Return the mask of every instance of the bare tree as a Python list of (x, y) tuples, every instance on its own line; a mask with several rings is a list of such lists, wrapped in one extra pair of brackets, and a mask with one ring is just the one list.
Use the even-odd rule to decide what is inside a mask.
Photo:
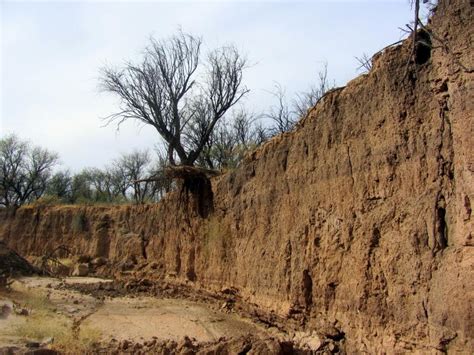
[(28, 142), (22, 141), (14, 135), (10, 135), (0, 140), (0, 205), (8, 207), (17, 207), (42, 196), (47, 186), (48, 179), (50, 178), (52, 169), (58, 162), (58, 155), (40, 147), (32, 147)]
[(72, 179), (71, 174), (69, 170), (57, 171), (50, 179), (49, 179), (45, 193), (48, 195), (55, 196), (62, 200), (64, 202), (72, 202)]
[(123, 200), (127, 200), (127, 192), (131, 186), (131, 183), (127, 173), (126, 168), (119, 163), (116, 159), (110, 167), (105, 168), (108, 172), (108, 173), (111, 178), (112, 194), (115, 199), (121, 198)]
[(269, 112), (263, 115), (263, 116), (272, 120), (274, 125), (270, 128), (270, 133), (272, 136), (289, 131), (293, 128), (297, 121), (297, 119), (291, 109), (287, 101), (286, 96), (285, 90), (279, 83), (275, 83), (274, 87), (274, 91), (270, 92), (274, 97), (276, 101), (276, 104), (270, 107)]
[(265, 129), (259, 121), (259, 117), (254, 114), (243, 109), (236, 112), (232, 122), (232, 135), (235, 137), (234, 160), (237, 166), (248, 152), (254, 149), (268, 139), (268, 135)]
[(149, 166), (151, 163), (150, 155), (148, 150), (140, 151), (136, 150), (131, 153), (123, 155), (114, 163), (122, 168), (129, 182), (129, 184), (133, 191), (132, 197), (136, 204), (143, 203), (148, 195), (150, 181), (139, 181), (145, 179), (149, 172)]
[(258, 146), (262, 144), (269, 139), (270, 136), (269, 132), (267, 128), (263, 126), (261, 122), (259, 122), (254, 125), (253, 132), (253, 138), (256, 146)]
[(363, 53), (361, 57), (355, 57), (356, 61), (358, 62), (359, 66), (357, 69), (358, 71), (360, 70), (364, 72), (370, 72), (372, 68), (372, 58), (365, 53)]
[(120, 195), (119, 190), (114, 186), (115, 180), (113, 174), (113, 170), (109, 167), (106, 166), (104, 169), (94, 168), (86, 169), (88, 174), (90, 183), (94, 193), (93, 196), (93, 200), (99, 202), (115, 202)]
[(293, 110), (296, 116), (297, 116), (295, 120), (298, 120), (306, 115), (308, 110), (314, 106), (326, 92), (334, 88), (336, 84), (328, 79), (328, 64), (324, 63), (323, 67), (317, 74), (317, 82), (310, 86), (308, 90), (298, 93), (293, 101)]
[(167, 164), (167, 158), (165, 154), (158, 148), (156, 149), (157, 157), (153, 162), (149, 170), (149, 176), (154, 178), (148, 180), (149, 186), (149, 195), (150, 199), (154, 201), (158, 201), (164, 197), (171, 190), (173, 185), (173, 181), (165, 173), (165, 168)]
[(242, 108), (233, 111), (230, 115), (219, 121), (213, 133), (207, 143), (198, 161), (199, 165), (207, 167), (211, 169), (218, 169), (235, 168), (240, 162), (246, 153), (260, 144), (266, 139), (263, 127), (257, 123), (257, 116), (249, 112)]
[(325, 63), (322, 70), (318, 71), (316, 83), (312, 85), (305, 91), (297, 93), (295, 99), (289, 104), (286, 97), (285, 89), (278, 83), (275, 84), (274, 89), (271, 93), (276, 100), (276, 104), (270, 107), (269, 112), (262, 116), (272, 120), (273, 124), (267, 132), (261, 129), (262, 139), (268, 133), (273, 136), (292, 130), (296, 123), (307, 114), (308, 110), (317, 104), (317, 103), (327, 92), (335, 87), (335, 83), (329, 81), (328, 76), (327, 63)]
[(232, 117), (232, 127), (233, 135), (235, 136), (236, 144), (247, 150), (251, 145), (255, 145), (255, 124), (257, 120), (256, 115), (248, 111), (243, 108), (235, 111)]
[(199, 158), (198, 159), (197, 164), (200, 166), (206, 167), (210, 169), (216, 169), (221, 166), (221, 162), (227, 158), (229, 154), (227, 153), (233, 148), (233, 139), (229, 133), (226, 120), (222, 119), (216, 126), (213, 132), (206, 143)]
[(78, 203), (89, 202), (94, 200), (94, 192), (92, 188), (91, 179), (90, 173), (88, 169), (84, 169), (80, 172), (75, 174), (72, 178), (72, 188), (71, 186), (72, 194), (72, 203)]
[(127, 63), (123, 69), (117, 70), (107, 67), (102, 69), (101, 85), (104, 90), (118, 96), (121, 101), (121, 110), (108, 117), (108, 122), (117, 121), (119, 125), (125, 120), (134, 119), (154, 127), (163, 139), (166, 145), (168, 161), (171, 165), (179, 164), (192, 166), (201, 154), (217, 123), (231, 107), (237, 103), (248, 91), (242, 84), (242, 76), (246, 61), (233, 46), (228, 46), (216, 49), (208, 53), (203, 71), (204, 81), (198, 82), (198, 69), (200, 62), (202, 39), (180, 32), (166, 40), (150, 39), (150, 44), (146, 50), (142, 62), (137, 64)]

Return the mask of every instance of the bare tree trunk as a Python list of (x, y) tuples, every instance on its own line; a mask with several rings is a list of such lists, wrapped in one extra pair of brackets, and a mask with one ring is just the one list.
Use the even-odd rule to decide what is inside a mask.
[(416, 51), (417, 34), (419, 19), (420, 0), (414, 0), (415, 2), (415, 8), (414, 25), (412, 39), (413, 37), (413, 44), (412, 55), (415, 55)]

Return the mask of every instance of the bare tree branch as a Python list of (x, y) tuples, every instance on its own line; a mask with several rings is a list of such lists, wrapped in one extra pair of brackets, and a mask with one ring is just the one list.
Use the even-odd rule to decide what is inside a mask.
[(296, 115), (296, 120), (297, 120), (306, 115), (308, 110), (312, 108), (320, 99), (328, 91), (335, 87), (335, 83), (330, 81), (328, 78), (328, 64), (324, 63), (323, 67), (317, 74), (317, 79), (315, 83), (310, 86), (308, 90), (298, 93), (293, 101), (293, 110)]
[(367, 72), (370, 72), (372, 68), (372, 58), (370, 57), (365, 53), (363, 53), (361, 57), (355, 57), (355, 58), (359, 64), (359, 67), (357, 68), (358, 72), (360, 70)]
[(17, 207), (29, 202), (42, 196), (46, 189), (48, 181), (51, 175), (52, 168), (58, 163), (58, 155), (40, 147), (31, 147), (28, 142), (21, 141), (18, 137), (12, 135), (0, 140), (0, 205)]
[(276, 101), (276, 104), (270, 107), (269, 113), (264, 114), (264, 117), (268, 118), (272, 120), (274, 125), (271, 129), (271, 135), (275, 135), (289, 131), (293, 128), (296, 123), (297, 119), (293, 114), (288, 103), (287, 103), (285, 90), (279, 83), (275, 83), (273, 92), (270, 92), (274, 97)]
[(193, 165), (202, 152), (216, 124), (232, 106), (236, 104), (248, 91), (242, 84), (242, 76), (246, 61), (233, 46), (222, 47), (210, 52), (207, 57), (207, 69), (204, 75), (206, 79), (200, 83), (196, 81), (201, 51), (202, 39), (180, 32), (166, 40), (159, 41), (152, 38), (150, 46), (146, 50), (142, 62), (138, 64), (127, 63), (122, 70), (115, 70), (108, 67), (101, 69), (101, 86), (105, 91), (113, 93), (121, 99), (120, 110), (106, 118), (108, 123), (115, 122), (119, 125), (130, 118), (154, 127), (163, 139), (166, 146), (168, 164), (175, 165), (178, 158), (180, 164)]

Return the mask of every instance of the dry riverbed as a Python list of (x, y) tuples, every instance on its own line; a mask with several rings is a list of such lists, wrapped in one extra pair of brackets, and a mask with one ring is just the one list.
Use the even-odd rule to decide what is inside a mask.
[[(233, 303), (198, 294), (187, 293), (188, 288), (178, 289), (166, 286), (158, 288), (147, 282), (129, 283), (125, 284), (97, 278), (72, 278), (58, 279), (43, 277), (26, 277), (15, 280), (8, 290), (0, 291), (0, 353), (37, 353), (39, 348), (43, 351), (78, 354), (83, 353), (232, 353), (248, 352), (277, 354), (296, 350), (294, 340), (299, 337), (301, 350), (320, 349), (327, 347), (316, 337), (306, 334), (293, 334), (290, 339), (286, 333), (254, 320), (240, 316), (231, 310)], [(150, 289), (154, 292), (141, 292)]]

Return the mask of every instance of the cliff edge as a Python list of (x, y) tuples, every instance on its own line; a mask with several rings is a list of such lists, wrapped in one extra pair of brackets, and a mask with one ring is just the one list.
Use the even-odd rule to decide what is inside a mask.
[(0, 210), (0, 238), (23, 255), (39, 255), (61, 244), (68, 245), (74, 254), (108, 258), (113, 266), (130, 260), (134, 272), (183, 282), (212, 291), (231, 288), (246, 302), (254, 305), (270, 319), (281, 319), (288, 327), (329, 333), (336, 331), (334, 337), (345, 337), (347, 350), (377, 352), (385, 350), (433, 352), (455, 351), (468, 352), (474, 349), (473, 275), (474, 261), (473, 217), (471, 203), (474, 199), (473, 110), (473, 6), (469, 0), (440, 0), (436, 13), (429, 23), (431, 47), (418, 54), (417, 65), (406, 66), (412, 46), (410, 38), (400, 45), (389, 47), (375, 57), (372, 70), (325, 96), (291, 132), (274, 138), (246, 158), (239, 168), (213, 180), (212, 209), (204, 215), (195, 208), (193, 199), (184, 204), (178, 193), (170, 194), (158, 205), (99, 207), (62, 206), (42, 208), (22, 207), (13, 215)]

